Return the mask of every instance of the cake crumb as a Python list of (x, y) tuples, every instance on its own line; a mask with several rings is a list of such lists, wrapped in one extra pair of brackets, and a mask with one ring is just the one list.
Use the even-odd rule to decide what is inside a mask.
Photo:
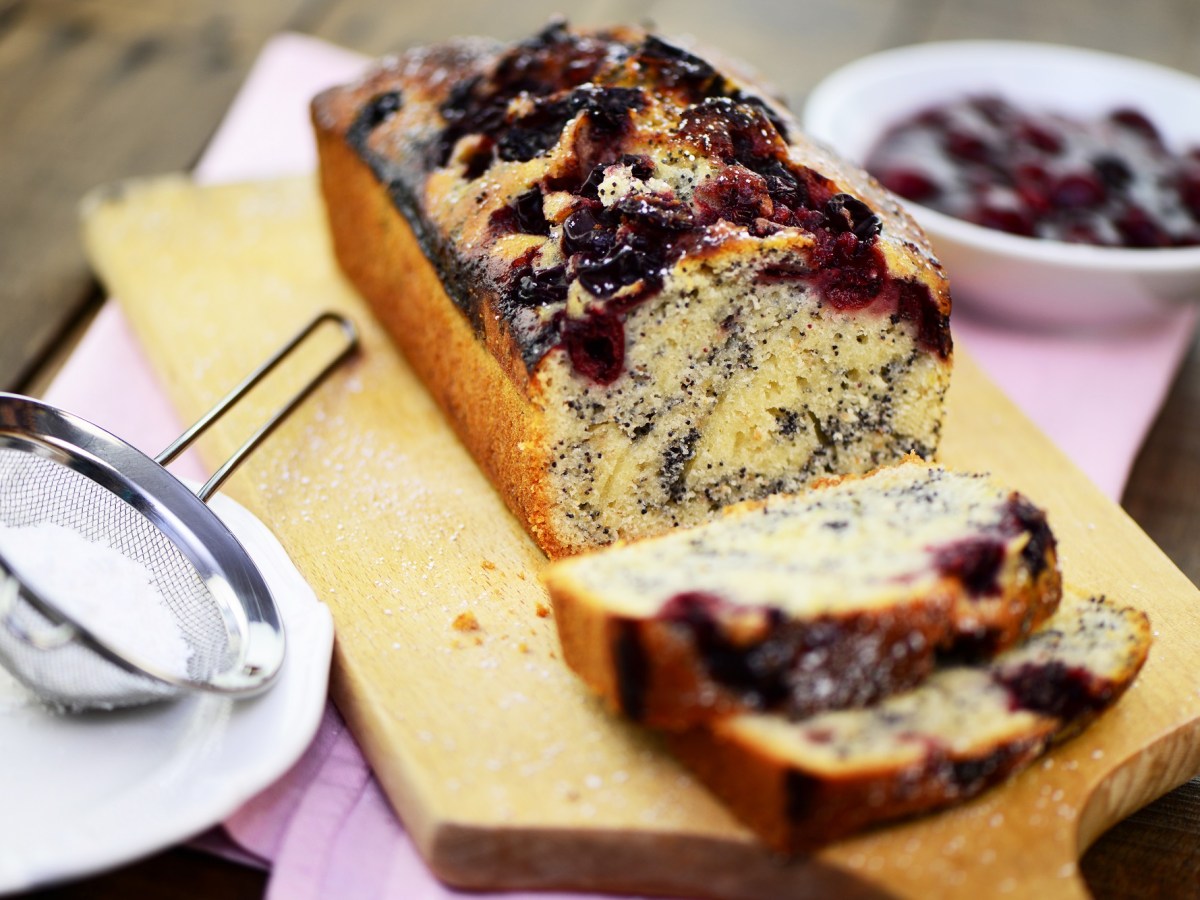
[(540, 602), (536, 605), (535, 609), (537, 616), (541, 618), (546, 618), (550, 616), (551, 612), (550, 608), (545, 604)]
[(487, 559), (481, 560), (481, 567), (485, 570), (492, 571), (497, 568), (495, 563)]
[(481, 626), (473, 613), (468, 610), (459, 614), (453, 621), (452, 626), (455, 630), (465, 632), (479, 630)]

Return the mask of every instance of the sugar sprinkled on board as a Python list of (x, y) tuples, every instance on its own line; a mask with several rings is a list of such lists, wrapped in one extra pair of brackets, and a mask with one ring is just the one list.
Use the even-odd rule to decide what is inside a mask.
[(24, 526), (0, 526), (0, 550), (28, 585), (101, 640), (167, 672), (184, 676), (192, 650), (147, 567), (100, 540), (90, 540), (76, 530), (48, 522)]

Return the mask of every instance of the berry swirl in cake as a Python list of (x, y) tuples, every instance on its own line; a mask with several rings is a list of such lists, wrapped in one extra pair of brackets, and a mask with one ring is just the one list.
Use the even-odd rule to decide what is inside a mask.
[(732, 502), (800, 489), (817, 476), (870, 470), (914, 452), (927, 457), (936, 451), (950, 369), (949, 295), (943, 274), (918, 229), (874, 181), (803, 137), (786, 111), (756, 88), (673, 43), (632, 28), (578, 32), (558, 23), (511, 48), (472, 38), (414, 50), (381, 63), (356, 84), (327, 91), (313, 101), (323, 189), (339, 263), (389, 330), (505, 500), (551, 557), (702, 521)]
[(752, 713), (725, 718), (706, 728), (668, 736), (669, 747), (767, 844), (784, 853), (806, 852), (872, 826), (962, 803), (1022, 771), (1054, 744), (1074, 737), (1123, 697), (1147, 660), (1152, 641), (1150, 622), (1143, 612), (1105, 598), (1071, 591), (1053, 617), (1020, 645), (980, 664), (944, 666), (918, 687), (867, 708), (823, 713), (797, 721), (778, 714)]
[(547, 566), (542, 575), (552, 600), (564, 660), (611, 708), (648, 725), (676, 730), (744, 711), (774, 711), (795, 719), (829, 709), (862, 707), (923, 682), (938, 661), (985, 659), (1023, 639), (1057, 609), (1062, 591), (1056, 540), (1044, 512), (1024, 497), (984, 475), (951, 471), (913, 459), (868, 474), (823, 480), (804, 493), (730, 507), (714, 522), (630, 544), (583, 554)]

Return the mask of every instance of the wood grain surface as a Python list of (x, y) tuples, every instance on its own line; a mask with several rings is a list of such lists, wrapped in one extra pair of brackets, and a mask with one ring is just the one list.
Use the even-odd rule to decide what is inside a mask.
[[(248, 367), (312, 314), (328, 306), (352, 315), (364, 329), (363, 357), (305, 408), (230, 483), (229, 491), (270, 525), (336, 619), (334, 697), (420, 851), (442, 879), (466, 887), (557, 887), (744, 898), (889, 892), (902, 896), (1085, 896), (1075, 860), (1101, 830), (1189, 777), (1200, 764), (1200, 695), (1186, 672), (1200, 649), (1200, 593), (1131, 520), (1076, 470), (962, 354), (957, 361), (942, 452), (948, 465), (991, 472), (1048, 508), (1068, 584), (1144, 608), (1157, 634), (1149, 662), (1129, 695), (1083, 735), (1059, 748), (1023, 775), (959, 809), (859, 836), (785, 865), (769, 854), (646, 733), (607, 715), (562, 664), (538, 573), (544, 559), (501, 503), (331, 259), (319, 201), (310, 178), (204, 189), (173, 178), (119, 186), (90, 204), (85, 229), (92, 262), (122, 304), (184, 418), (195, 417)], [(245, 426), (221, 424), (206, 450), (220, 460), (236, 445)], [(257, 397), (246, 415), (260, 416), (274, 401)]]
[[(153, 0), (0, 0), (0, 184), (0, 387), (41, 391), (100, 297), (83, 260), (75, 225), (75, 204), (87, 188), (129, 175), (176, 170), (196, 159), (264, 41), (275, 31), (289, 29), (314, 34), (372, 55), (463, 31), (510, 37), (532, 30), (562, 4), (532, 0), (518, 5), (450, 0), (434, 4), (378, 3), (373, 0)], [(1148, 0), (1135, 6), (1114, 0), (901, 0), (884, 4), (867, 0), (745, 0), (737, 5), (708, 0), (584, 1), (571, 12), (578, 21), (653, 20), (666, 30), (686, 31), (754, 60), (796, 105), (828, 69), (862, 54), (913, 41), (982, 37), (1058, 41), (1134, 55), (1200, 74), (1200, 6), (1191, 0)], [(1123, 505), (1194, 582), (1200, 575), (1200, 345), (1193, 346), (1132, 474)], [(1092, 847), (1082, 864), (1089, 886), (1098, 897), (1200, 896), (1200, 778), (1117, 824)], [(153, 862), (52, 892), (57, 896), (162, 896), (174, 871), (192, 896), (220, 896), (222, 891), (191, 875), (197, 864), (172, 852)]]

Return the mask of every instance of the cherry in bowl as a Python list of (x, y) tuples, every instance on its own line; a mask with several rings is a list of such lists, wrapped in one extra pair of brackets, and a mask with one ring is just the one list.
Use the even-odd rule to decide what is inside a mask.
[[(1180, 115), (1180, 109), (1200, 109), (1200, 79), (1142, 61), (1076, 48), (1016, 42), (964, 41), (906, 47), (868, 57), (829, 75), (811, 94), (803, 116), (806, 130), (877, 173), (922, 225), (949, 274), (956, 303), (988, 316), (1026, 325), (1061, 329), (1106, 328), (1161, 317), (1200, 298), (1200, 220), (1190, 208), (1200, 189), (1188, 180), (1200, 172), (1200, 117)], [(886, 145), (907, 122), (916, 124), (898, 141), (902, 153)]]

